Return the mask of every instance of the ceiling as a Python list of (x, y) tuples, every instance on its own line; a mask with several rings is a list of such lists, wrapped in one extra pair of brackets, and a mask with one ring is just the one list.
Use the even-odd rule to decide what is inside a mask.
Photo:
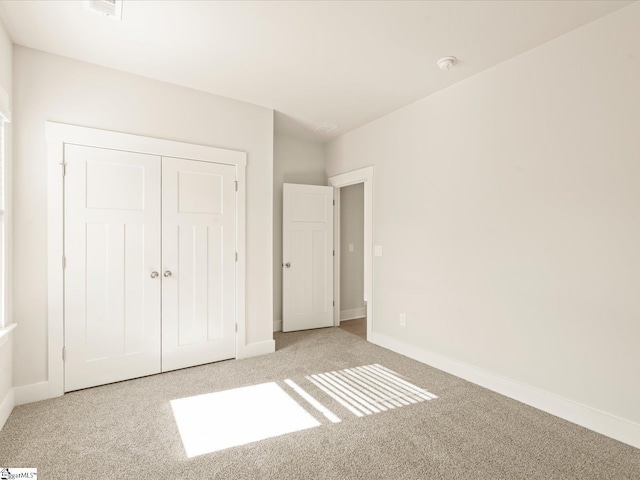
[[(0, 1), (0, 15), (14, 43), (37, 49), (276, 109), (276, 131), (319, 141), (328, 140), (550, 40), (633, 2), (608, 0), (466, 1), (232, 1), (144, 1), (124, 0), (121, 21), (99, 15), (86, 9), (82, 1), (5, 1)], [(450, 54), (459, 58), (459, 64), (450, 71), (439, 71), (435, 61)], [(331, 133), (315, 132), (317, 127), (325, 122), (339, 126)]]

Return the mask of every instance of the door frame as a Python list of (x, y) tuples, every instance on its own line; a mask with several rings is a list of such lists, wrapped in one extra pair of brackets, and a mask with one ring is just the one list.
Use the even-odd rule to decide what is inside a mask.
[(334, 212), (334, 246), (335, 250), (334, 267), (334, 326), (340, 326), (340, 194), (340, 189), (351, 185), (364, 183), (364, 298), (366, 302), (367, 328), (367, 340), (373, 331), (374, 317), (373, 276), (373, 191), (374, 167), (370, 166), (329, 177), (327, 183), (334, 188), (335, 207)]
[(64, 188), (64, 144), (71, 144), (118, 150), (213, 163), (218, 163), (236, 166), (237, 187), (236, 200), (236, 249), (238, 256), (236, 264), (236, 358), (242, 358), (245, 348), (245, 281), (246, 187), (246, 152), (219, 148), (78, 126), (47, 121), (46, 125), (48, 178), (48, 304), (48, 399), (64, 395), (64, 362), (63, 358), (64, 336)]

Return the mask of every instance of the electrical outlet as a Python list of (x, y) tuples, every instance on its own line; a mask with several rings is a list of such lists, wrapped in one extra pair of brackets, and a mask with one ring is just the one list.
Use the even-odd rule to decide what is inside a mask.
[(405, 327), (406, 325), (406, 314), (402, 313), (401, 313), (399, 317), (400, 325), (400, 326)]

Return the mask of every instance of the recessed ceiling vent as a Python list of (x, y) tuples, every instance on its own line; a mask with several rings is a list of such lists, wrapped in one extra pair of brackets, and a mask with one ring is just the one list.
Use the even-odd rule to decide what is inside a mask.
[(121, 20), (122, 16), (122, 0), (85, 0), (85, 4), (88, 9), (92, 11), (109, 17), (114, 18)]
[(317, 132), (325, 133), (329, 133), (333, 131), (338, 128), (337, 125), (330, 123), (324, 123), (320, 125), (314, 130)]

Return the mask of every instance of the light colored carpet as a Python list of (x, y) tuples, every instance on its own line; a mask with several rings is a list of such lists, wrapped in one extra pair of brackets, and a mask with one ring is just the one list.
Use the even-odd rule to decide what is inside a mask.
[[(17, 407), (0, 433), (0, 466), (37, 467), (41, 479), (177, 478), (182, 479), (512, 479), (640, 479), (640, 451), (371, 344), (338, 328), (275, 335), (277, 350), (273, 355), (217, 363), (71, 393), (60, 398)], [(170, 401), (274, 381), (317, 420), (319, 426), (187, 459)], [(403, 379), (438, 396), (432, 399), (359, 418), (308, 380), (307, 376), (377, 363), (400, 374)], [(343, 421), (334, 424), (289, 389), (283, 380), (292, 380)]]

